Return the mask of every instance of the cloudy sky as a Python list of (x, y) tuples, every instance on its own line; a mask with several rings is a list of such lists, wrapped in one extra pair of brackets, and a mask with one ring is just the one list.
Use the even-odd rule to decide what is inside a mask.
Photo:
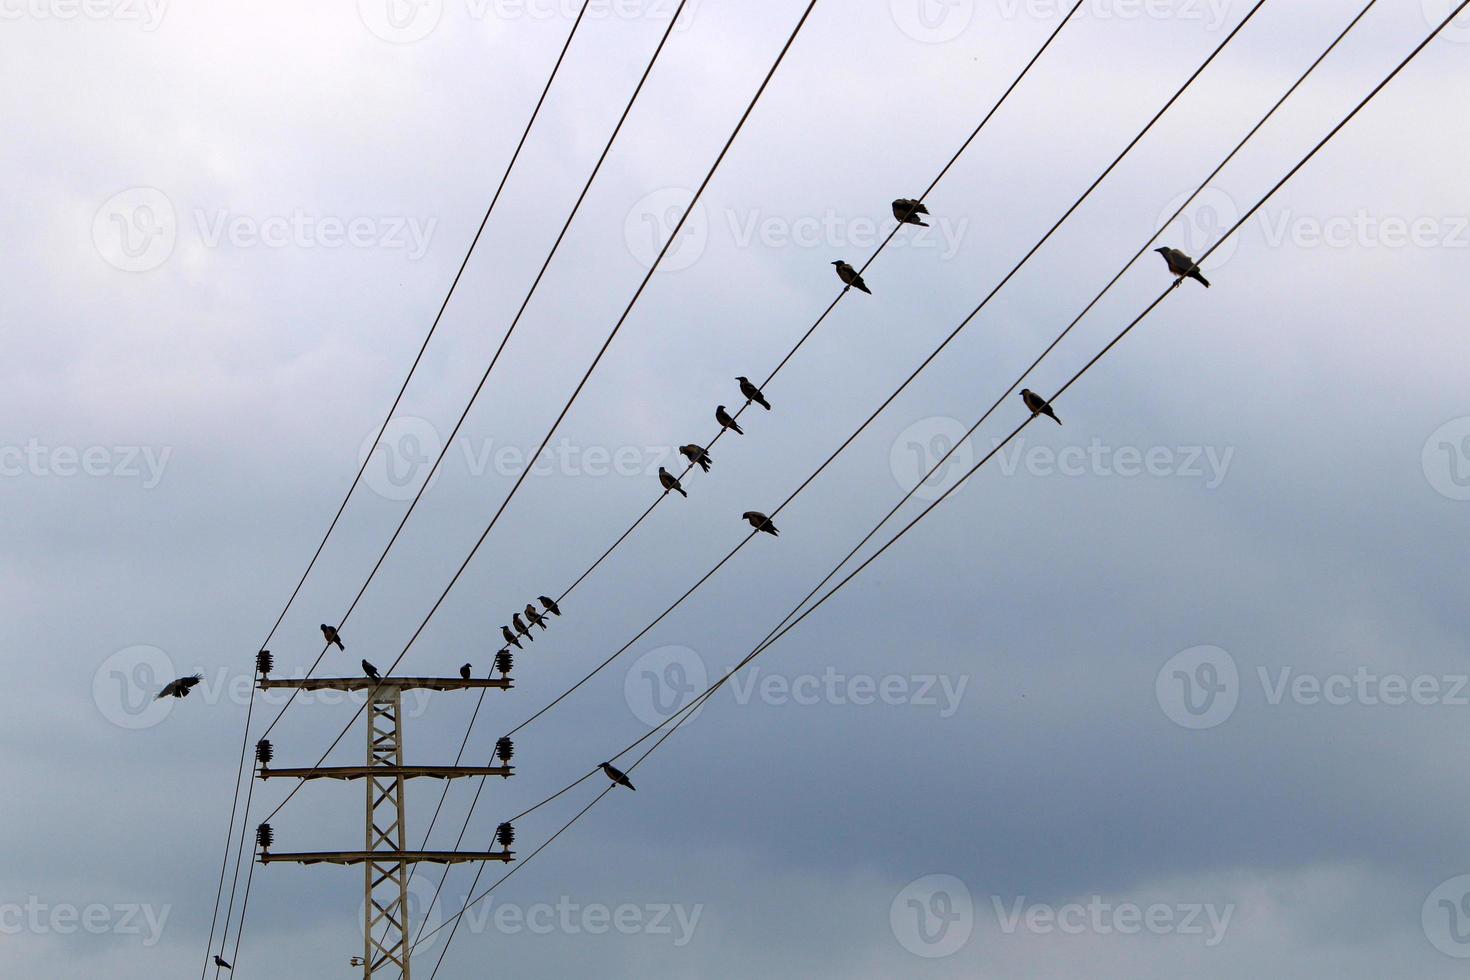
[[(1065, 426), (1036, 422), (884, 556), (759, 660), (583, 819), (465, 919), (439, 976), (899, 977), (1460, 976), (1470, 949), (1466, 627), (1470, 446), (1463, 311), (1470, 305), (1470, 20), (1463, 16), (1205, 265), (1210, 291), (1189, 282), (1056, 403)], [(340, 622), (485, 369), (674, 11), (674, 0), (594, 2), (430, 349), (381, 445), (372, 440), (472, 237), (577, 11), (568, 0), (187, 4), (165, 0), (0, 0), (6, 135), (0, 489), (4, 496), (6, 822), (0, 853), (0, 973), (20, 977), (188, 978), (203, 966), (254, 656), (367, 452), (367, 476), (271, 644), (282, 676), (304, 672), (320, 650), (319, 622)], [(831, 261), (865, 262), (892, 224), (888, 202), (923, 190), (1065, 13), (1053, 0), (820, 0), (734, 148), (538, 465), (400, 668), (420, 675), (489, 666), (503, 621), (537, 594), (561, 594), (654, 498), (674, 446), (714, 438), (713, 406), (740, 402), (733, 377), (765, 378), (838, 292)], [(905, 229), (778, 376), (735, 436), (563, 603), (564, 615), (517, 660), (514, 691), (488, 695), (468, 761), (629, 640), (744, 538), (743, 510), (774, 510), (973, 309), (1251, 8), (1244, 0), (1090, 0), (929, 199), (931, 229)], [(628, 653), (516, 737), (516, 777), (487, 786), (466, 846), (631, 742), (753, 647), (832, 568), (1121, 267), (1362, 7), (1362, 0), (1268, 0), (1183, 99), (916, 382), (780, 514), (781, 537), (753, 541)], [(336, 675), (397, 658), (546, 433), (806, 6), (801, 0), (691, 0), (552, 266), (428, 491), (322, 668)], [(1383, 0), (1161, 240), (1200, 255), (1448, 13), (1449, 0)], [(236, 976), (347, 977), (360, 950), (361, 870), (275, 864), (256, 868)], [(1025, 383), (1053, 392), (1169, 283), (1158, 256), (1146, 255)], [(281, 851), (361, 847), (361, 786), (308, 784), (272, 821)], [(447, 764), (459, 747), (475, 696), (445, 693), (408, 702), (408, 761)], [(273, 733), (278, 765), (310, 765), (353, 714), (351, 703), (296, 704)], [(516, 825), (527, 854), (602, 789), (591, 780)], [(433, 868), (423, 871), (413, 914), (440, 923), (465, 900), (472, 871), (457, 870), (431, 910)], [(1026, 417), (1014, 397), (954, 457), (971, 463)], [(473, 786), (454, 786), (432, 846), (452, 846)], [(441, 787), (410, 787), (409, 840), (417, 847)], [(147, 700), (167, 678), (200, 671), (206, 680), (183, 702)], [(954, 464), (904, 509), (909, 516), (961, 475)], [(289, 788), (257, 785), (252, 827)], [(360, 761), (360, 726), (331, 761)], [(427, 977), (443, 932), (415, 963)]]

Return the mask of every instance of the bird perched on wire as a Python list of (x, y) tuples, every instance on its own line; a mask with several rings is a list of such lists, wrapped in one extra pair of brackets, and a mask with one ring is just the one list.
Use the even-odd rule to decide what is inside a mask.
[(325, 624), (321, 624), (320, 628), (327, 644), (336, 646), (341, 650), (345, 651), (345, 646), (336, 628)]
[(544, 619), (531, 603), (528, 603), (524, 611), (528, 621), (533, 626), (538, 626), (546, 631), (547, 627)]
[(190, 676), (178, 678), (170, 682), (156, 695), (155, 700), (170, 696), (181, 699), (187, 697), (193, 687), (202, 681), (202, 674), (197, 673)]
[(665, 491), (665, 492), (674, 491), (687, 498), (688, 494), (682, 487), (681, 483), (676, 477), (661, 466), (658, 472), (658, 478)]
[(846, 285), (871, 295), (871, 291), (866, 285), (861, 275), (849, 264), (842, 260), (837, 260), (832, 263), (835, 267), (839, 277)]
[(1170, 272), (1174, 274), (1179, 284), (1186, 278), (1193, 278), (1206, 287), (1210, 288), (1210, 283), (1202, 274), (1198, 266), (1193, 259), (1178, 249), (1167, 247), (1161, 247), (1154, 250), (1162, 255), (1166, 262)]
[(1022, 389), (1021, 395), (1026, 406), (1031, 412), (1033, 417), (1038, 414), (1044, 414), (1060, 425), (1062, 424), (1047, 401), (1040, 396), (1028, 389)]
[(744, 433), (733, 417), (728, 413), (723, 405), (718, 405), (715, 414), (716, 419), (723, 428), (728, 429), (738, 434), (743, 435)]
[(756, 531), (768, 533), (774, 536), (779, 536), (779, 532), (768, 516), (756, 511), (748, 511), (743, 514), (743, 519), (750, 523)]
[(556, 601), (547, 596), (538, 596), (538, 600), (542, 603), (543, 608), (554, 615), (559, 617), (561, 612)]
[(919, 200), (900, 198), (892, 202), (892, 210), (895, 217), (901, 224), (911, 224), (923, 227), (929, 227), (928, 223), (921, 220), (918, 215), (926, 215), (930, 213), (925, 205)]
[(691, 464), (699, 465), (703, 472), (709, 472), (712, 462), (707, 452), (704, 448), (694, 444), (689, 444), (679, 447), (680, 453), (688, 459)]
[(631, 790), (636, 791), (628, 776), (608, 762), (604, 762), (599, 765), (603, 771), (615, 784), (627, 787)]
[(518, 639), (511, 631), (509, 627), (502, 626), (502, 633), (503, 637), (507, 643), (513, 645), (518, 649), (522, 649), (522, 646)]
[(743, 396), (748, 400), (757, 403), (768, 411), (772, 408), (759, 389), (745, 377), (741, 376), (736, 378)]
[(472, 676), (472, 665), (469, 663), (465, 663), (460, 668), (460, 675), (463, 680), (470, 680)]
[(213, 958), (214, 965), (220, 968), (233, 971), (232, 965), (226, 961), (219, 955), (215, 955)]
[(534, 638), (525, 624), (521, 619), (519, 614), (513, 614), (512, 624), (517, 634), (525, 636), (530, 641), (534, 642)]
[(361, 662), (361, 666), (367, 676), (376, 681), (382, 679), (378, 669), (364, 658)]

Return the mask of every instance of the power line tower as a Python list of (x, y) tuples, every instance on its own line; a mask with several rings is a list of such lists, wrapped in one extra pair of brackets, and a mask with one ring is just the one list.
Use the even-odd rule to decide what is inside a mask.
[(450, 864), (514, 860), (509, 835), (501, 835), (502, 851), (411, 851), (406, 848), (404, 781), (415, 778), (451, 779), (478, 776), (511, 777), (511, 747), (506, 739), (496, 746), (501, 766), (405, 766), (402, 694), (410, 690), (447, 691), (494, 688), (508, 691), (514, 684), (508, 676), (475, 679), (424, 677), (270, 679), (268, 661), (260, 672), (259, 688), (367, 693), (367, 752), (365, 765), (298, 768), (271, 768), (274, 747), (265, 739), (257, 746), (258, 778), (363, 780), (365, 784), (365, 841), (363, 850), (272, 853), (273, 833), (268, 824), (258, 830), (261, 863), (364, 865), (364, 931), (363, 978), (370, 980), (378, 972), (410, 980), (410, 911), (407, 887), (409, 866), (416, 863)]

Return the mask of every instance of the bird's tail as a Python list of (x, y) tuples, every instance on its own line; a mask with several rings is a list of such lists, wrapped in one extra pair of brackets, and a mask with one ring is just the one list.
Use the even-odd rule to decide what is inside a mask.
[(735, 432), (742, 435), (744, 434), (743, 430), (736, 424), (732, 421), (730, 428)]
[(913, 223), (919, 226), (924, 227), (930, 227), (929, 223), (926, 222), (916, 217), (913, 219)]
[(854, 284), (855, 288), (856, 288), (865, 293), (871, 295), (871, 291), (864, 283), (860, 282)]
[(765, 410), (770, 411), (771, 407), (768, 401), (762, 397), (757, 400), (758, 404), (760, 404)]
[(675, 486), (673, 489), (680, 493), (683, 497), (687, 498), (688, 496), (687, 492), (680, 487)]
[(1190, 275), (1202, 284), (1208, 289), (1210, 286), (1210, 282), (1204, 277), (1197, 267), (1196, 269), (1192, 271)]

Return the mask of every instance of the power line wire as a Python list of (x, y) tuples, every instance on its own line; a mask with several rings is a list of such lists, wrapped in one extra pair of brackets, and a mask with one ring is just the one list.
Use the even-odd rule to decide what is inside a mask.
[[(374, 439), (375, 446), (391, 422), (458, 285), (504, 189), (559, 71), (587, 8), (588, 0), (583, 5), (565, 41), (472, 240), (426, 335)], [(237, 768), (227, 834), (201, 980), (208, 970), (229, 857), (249, 741), (249, 729), (255, 701), (255, 690), (252, 686)], [(362, 478), (371, 457), (370, 453), (365, 456), (347, 491), (288, 599), (258, 650), (266, 649), (295, 601), (324, 549)], [(234, 887), (232, 883), (231, 903), (226, 912), (226, 934), (233, 903)], [(239, 856), (237, 851), (235, 880), (238, 881)], [(241, 829), (242, 843), (245, 835), (245, 823), (242, 819)], [(312, 669), (322, 660), (320, 654)], [(247, 790), (247, 816), (250, 794)]]
[[(650, 737), (671, 721), (676, 722), (657, 742), (629, 767), (630, 772), (688, 718), (692, 711), (740, 669), (792, 629), (855, 577), (954, 492), (1030, 423), (1033, 417), (1028, 418), (964, 474), (961, 478), (894, 535), (887, 543), (841, 581), (818, 602), (760, 644), (735, 667), (680, 712), (634, 742), (612, 758), (617, 759)], [(1243, 216), (1197, 261), (1202, 263), (1220, 247), (1323, 148), (1451, 22), (1470, 4), (1470, 0), (1463, 0), (1448, 16)], [(460, 911), (418, 940), (421, 944), (445, 926), (460, 919), (469, 908), (486, 897), (516, 870), (522, 867), (574, 824), (614, 787), (608, 786), (590, 803), (559, 828), (550, 839), (484, 892), (470, 897)], [(1099, 361), (1177, 288), (1176, 282), (1157, 297), (1098, 353), (1071, 377), (1048, 401), (1053, 402)]]

